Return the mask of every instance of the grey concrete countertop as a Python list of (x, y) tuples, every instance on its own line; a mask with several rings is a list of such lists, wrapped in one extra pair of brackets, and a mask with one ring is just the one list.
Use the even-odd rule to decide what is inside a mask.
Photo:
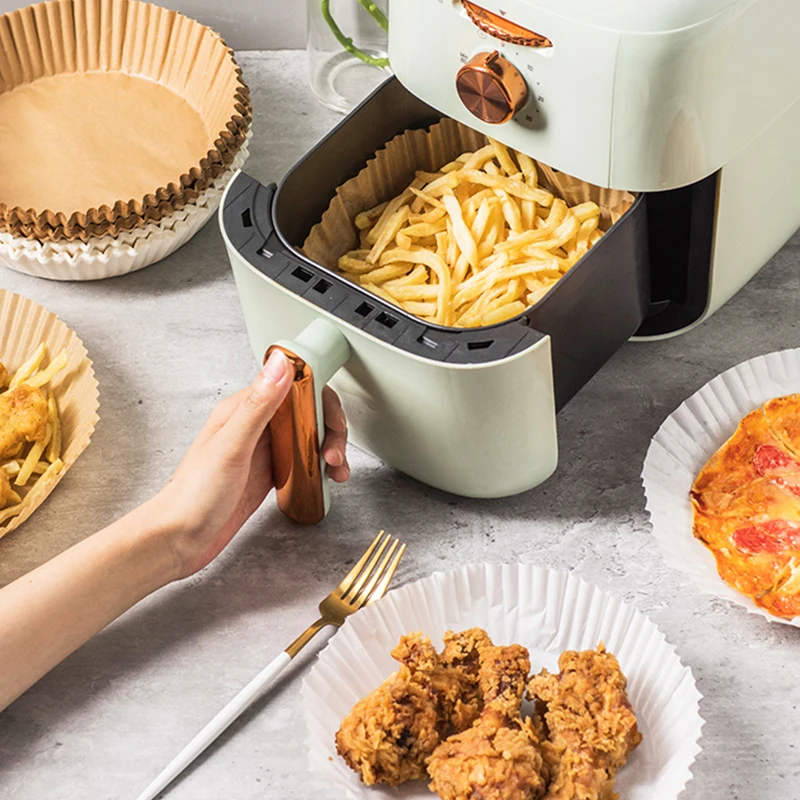
[[(458, 499), (423, 486), (360, 452), (352, 451), (353, 480), (335, 490), (332, 513), (318, 529), (297, 528), (280, 516), (271, 498), (224, 554), (202, 574), (155, 594), (101, 633), (0, 715), (0, 796), (6, 800), (132, 799), (205, 722), (314, 618), (316, 605), (379, 528), (401, 534), (410, 546), (397, 577), (401, 583), (473, 561), (522, 561), (569, 570), (622, 596), (653, 618), (692, 668), (703, 696), (704, 745), (684, 800), (771, 800), (800, 798), (797, 700), (800, 695), (800, 633), (698, 593), (682, 575), (665, 567), (647, 524), (639, 473), (649, 440), (668, 413), (715, 374), (749, 357), (800, 344), (800, 237), (795, 236), (743, 291), (701, 327), (673, 340), (625, 345), (559, 416), (560, 464), (556, 475), (540, 487), (514, 499), (488, 502)], [(218, 399), (246, 384), (256, 369), (217, 225), (214, 221), (170, 259), (134, 274), (98, 283), (56, 284), (2, 270), (0, 285), (39, 301), (77, 330), (95, 363), (101, 391), (100, 423), (91, 445), (50, 499), (23, 528), (0, 543), (0, 586), (110, 522), (149, 497), (163, 484)], [(308, 779), (299, 687), (315, 656), (309, 651), (269, 696), (237, 723), (167, 795), (176, 800), (329, 797)], [(338, 119), (317, 104), (306, 86), (301, 53), (242, 53), (241, 62), (253, 92), (256, 131), (247, 170), (263, 181), (279, 179)]]

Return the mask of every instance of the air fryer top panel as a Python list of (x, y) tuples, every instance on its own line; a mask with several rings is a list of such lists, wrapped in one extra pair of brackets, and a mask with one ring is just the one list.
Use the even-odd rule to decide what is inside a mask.
[(663, 2), (638, 2), (634, 0), (622, 0), (599, 2), (595, 0), (571, 0), (567, 3), (562, 0), (516, 0), (513, 4), (514, 17), (507, 4), (499, 4), (493, 0), (476, 0), (476, 4), (492, 11), (503, 10), (508, 17), (518, 24), (536, 27), (537, 12), (551, 12), (579, 23), (617, 31), (644, 33), (661, 33), (689, 27), (704, 22), (736, 4), (744, 4), (745, 0), (667, 0)]
[(426, 324), (298, 252), (312, 227), (320, 220), (339, 186), (360, 171), (364, 165), (385, 142), (408, 129), (425, 128), (438, 121), (442, 115), (409, 93), (396, 79), (390, 79), (331, 132), (288, 173), (278, 189), (265, 187), (245, 174), (238, 176), (227, 192), (223, 216), (227, 237), (247, 261), (269, 278), (342, 320), (388, 343), (421, 357), (453, 363), (478, 364), (500, 360), (531, 347), (545, 335), (550, 335), (557, 404), (560, 408), (639, 327), (648, 309), (648, 250), (644, 196), (638, 197), (633, 206), (539, 303), (510, 321), (483, 328), (456, 329)]

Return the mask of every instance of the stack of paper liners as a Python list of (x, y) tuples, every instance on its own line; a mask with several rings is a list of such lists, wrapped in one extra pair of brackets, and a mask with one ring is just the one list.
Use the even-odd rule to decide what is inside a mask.
[[(395, 137), (369, 161), (359, 174), (339, 187), (320, 223), (313, 227), (302, 248), (304, 255), (335, 271), (339, 257), (360, 245), (354, 219), (358, 214), (398, 195), (414, 180), (416, 170), (434, 172), (463, 153), (475, 151), (489, 143), (485, 136), (449, 118), (445, 118), (427, 130), (410, 130)], [(571, 205), (591, 200), (601, 208), (600, 230), (607, 231), (632, 205), (635, 199), (629, 192), (601, 188), (556, 171), (537, 161), (540, 185)]]
[(45, 365), (65, 349), (67, 353), (67, 365), (46, 387), (56, 395), (62, 427), (62, 459), (65, 467), (46, 485), (37, 486), (35, 499), (23, 509), (22, 513), (0, 524), (0, 538), (17, 528), (41, 505), (89, 443), (98, 420), (98, 385), (86, 350), (78, 336), (55, 315), (25, 297), (0, 289), (0, 360), (12, 374), (35, 350), (44, 341), (48, 347)]
[[(196, 163), (175, 164), (174, 177), (140, 197), (121, 197), (114, 202), (91, 208), (14, 208), (0, 196), (0, 230), (34, 240), (81, 240), (143, 227), (147, 222), (158, 221), (197, 198), (233, 161), (246, 138), (251, 120), (250, 97), (231, 50), (215, 32), (176, 12), (133, 0), (57, 0), (31, 6), (0, 17), (0, 95), (46, 77), (106, 73), (138, 77), (149, 87), (158, 84), (184, 100), (202, 120), (208, 140), (206, 154), (198, 153)], [(170, 130), (171, 119), (165, 119), (148, 144), (157, 147), (159, 139), (181, 137), (181, 130)], [(124, 108), (137, 115), (136, 98), (127, 94)], [(121, 141), (118, 162), (123, 165), (130, 157)], [(64, 177), (56, 174), (42, 179), (57, 183)]]

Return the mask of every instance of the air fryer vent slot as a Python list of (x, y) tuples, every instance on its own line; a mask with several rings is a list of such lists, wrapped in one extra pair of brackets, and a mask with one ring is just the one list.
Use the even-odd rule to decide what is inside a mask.
[(331, 287), (333, 285), (328, 281), (324, 279), (321, 279), (314, 284), (313, 290), (321, 294), (325, 294)]
[(292, 275), (302, 281), (307, 283), (307, 282), (311, 281), (314, 276), (310, 271), (302, 267), (298, 267), (293, 270)]
[(395, 318), (384, 312), (382, 312), (376, 317), (376, 321), (380, 324), (386, 327), (391, 329), (397, 324), (398, 320)]
[(483, 341), (472, 341), (467, 343), (467, 348), (470, 350), (479, 350), (488, 349), (494, 342), (494, 340), (485, 340)]
[(362, 302), (355, 310), (356, 313), (361, 316), (367, 318), (374, 310), (374, 306), (373, 306), (366, 302)]
[(242, 213), (242, 224), (245, 228), (249, 228), (253, 226), (252, 214), (250, 208), (246, 208)]

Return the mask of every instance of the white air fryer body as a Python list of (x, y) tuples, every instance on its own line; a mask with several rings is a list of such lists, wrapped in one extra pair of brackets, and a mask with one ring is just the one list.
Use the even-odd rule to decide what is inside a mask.
[[(458, 0), (403, 0), (390, 6), (390, 57), (395, 74), (409, 90), (444, 113), (560, 170), (597, 185), (640, 192), (656, 192), (688, 185), (721, 171), (707, 308), (695, 325), (730, 298), (782, 245), (800, 223), (800, 106), (800, 7), (795, 0), (666, 0), (662, 2), (570, 0), (479, 0), (477, 5), (550, 39), (552, 48), (519, 47), (496, 39), (476, 27)], [(476, 54), (497, 49), (527, 79), (529, 103), (510, 121), (499, 126), (483, 123), (467, 111), (456, 92), (455, 76), (462, 65)]]
[(451, 364), (432, 361), (404, 352), (361, 331), (269, 280), (243, 259), (222, 228), (243, 308), (252, 349), (260, 358), (275, 341), (294, 338), (319, 316), (337, 326), (347, 339), (353, 355), (329, 383), (340, 395), (346, 408), (351, 440), (401, 471), (433, 487), (459, 495), (474, 497), (497, 497), (515, 494), (536, 486), (552, 474), (557, 464), (557, 437), (549, 337), (543, 338), (533, 347), (502, 360), (480, 365)]

